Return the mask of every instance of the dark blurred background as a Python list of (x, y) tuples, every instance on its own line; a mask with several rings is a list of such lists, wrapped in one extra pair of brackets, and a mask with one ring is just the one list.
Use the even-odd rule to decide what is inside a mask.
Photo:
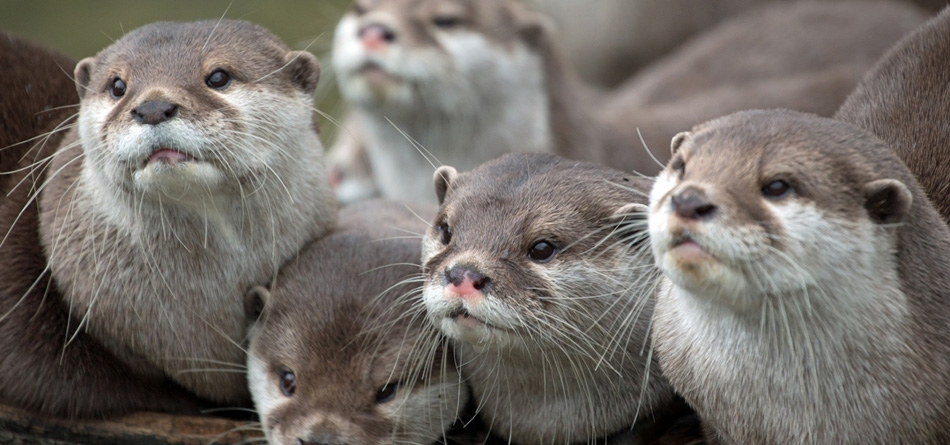
[[(336, 116), (341, 112), (329, 58), (334, 26), (352, 0), (163, 0), (159, 1), (123, 0), (79, 0), (75, 1), (49, 0), (0, 0), (0, 29), (6, 30), (40, 43), (76, 59), (92, 56), (128, 31), (145, 24), (157, 21), (187, 21), (225, 17), (233, 19), (244, 19), (266, 27), (279, 37), (292, 49), (306, 49), (319, 57), (321, 65), (321, 80), (316, 95), (318, 109)], [(334, 124), (320, 119), (325, 145), (329, 145), (335, 132)]]

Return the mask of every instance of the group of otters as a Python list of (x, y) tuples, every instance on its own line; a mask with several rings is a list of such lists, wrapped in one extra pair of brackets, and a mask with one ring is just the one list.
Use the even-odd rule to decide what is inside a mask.
[[(604, 443), (950, 443), (950, 200), (945, 183), (950, 164), (950, 10), (930, 17), (907, 4), (873, 2), (791, 3), (733, 23), (684, 48), (615, 94), (584, 93), (558, 58), (547, 22), (517, 3), (504, 0), (358, 0), (337, 27), (333, 65), (352, 110), (353, 137), (335, 174), (339, 185), (368, 170), (376, 192), (392, 197), (338, 208), (314, 120), (313, 95), (320, 69), (311, 53), (292, 51), (262, 27), (236, 20), (147, 24), (79, 63), (7, 34), (0, 42), (3, 129), (0, 138), (0, 402), (51, 417), (96, 418), (143, 410), (193, 414), (212, 406), (255, 406), (268, 441), (275, 444), (498, 443), (537, 444)], [(696, 435), (674, 442), (666, 433), (692, 417)], [(782, 104), (832, 117), (787, 110), (731, 111)]]

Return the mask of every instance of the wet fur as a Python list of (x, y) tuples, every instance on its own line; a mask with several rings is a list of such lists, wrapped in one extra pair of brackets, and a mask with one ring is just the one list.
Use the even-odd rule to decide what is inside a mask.
[[(423, 294), (428, 317), (457, 347), (463, 373), (472, 386), (480, 415), (493, 434), (515, 443), (591, 443), (650, 418), (672, 402), (673, 395), (651, 361), (651, 347), (646, 340), (655, 275), (646, 247), (643, 222), (632, 203), (643, 203), (649, 182), (608, 168), (541, 154), (509, 154), (464, 174), (445, 167), (436, 173), (436, 192), (443, 204), (423, 243), (425, 285)], [(446, 271), (457, 265), (473, 268), (491, 280), (478, 303), (466, 303), (446, 293)], [(549, 240), (561, 250), (545, 264), (532, 262), (526, 253), (540, 239)], [(489, 325), (467, 330), (457, 326), (450, 316), (461, 307)], [(452, 234), (449, 244), (441, 244), (439, 226), (447, 223)]]
[[(410, 209), (396, 202), (370, 201), (345, 208), (340, 214), (339, 229), (302, 249), (278, 274), (272, 292), (265, 293), (263, 314), (250, 331), (249, 376), (253, 396), (270, 444), (297, 444), (298, 439), (328, 444), (350, 444), (435, 443), (465, 409), (469, 391), (460, 376), (451, 351), (413, 306), (418, 297), (420, 235), (427, 227), (426, 219), (435, 213), (434, 207)], [(296, 372), (297, 389), (292, 398), (281, 394), (278, 372), (283, 366)], [(376, 404), (374, 394), (389, 382), (401, 382), (393, 400)]]
[[(312, 96), (320, 70), (315, 58), (307, 53), (290, 51), (268, 31), (247, 22), (225, 20), (187, 23), (156, 23), (134, 30), (94, 57), (80, 61), (75, 71), (82, 106), (77, 122), (51, 161), (40, 198), (40, 235), (53, 277), (72, 316), (80, 322), (61, 334), (69, 339), (77, 332), (88, 332), (138, 373), (156, 379), (168, 376), (191, 391), (218, 403), (241, 405), (250, 403), (243, 366), (245, 360), (243, 298), (246, 289), (271, 279), (278, 267), (306, 242), (331, 228), (336, 209), (323, 172), (322, 152), (313, 119)], [(139, 125), (129, 111), (147, 100), (162, 100), (178, 104), (177, 116), (157, 125)], [(145, 161), (156, 147), (178, 148), (202, 160), (173, 166)], [(230, 71), (233, 80), (226, 89), (215, 91), (205, 85), (205, 78), (217, 67)], [(119, 99), (110, 98), (109, 87), (116, 75), (126, 81), (129, 91)]]
[[(950, 234), (914, 179), (885, 143), (861, 130), (836, 121), (788, 111), (754, 111), (731, 115), (699, 126), (673, 144), (682, 144), (651, 192), (650, 235), (657, 263), (667, 276), (657, 294), (653, 336), (664, 374), (704, 421), (714, 442), (726, 443), (946, 443), (950, 438), (946, 414), (950, 405), (950, 336), (946, 324), (948, 310)], [(689, 188), (700, 191), (717, 208), (704, 220), (686, 221), (674, 215), (669, 198)], [(687, 234), (715, 259), (697, 260), (669, 247), (681, 234)], [(762, 187), (779, 177), (794, 187), (784, 199), (769, 200), (762, 196)]]

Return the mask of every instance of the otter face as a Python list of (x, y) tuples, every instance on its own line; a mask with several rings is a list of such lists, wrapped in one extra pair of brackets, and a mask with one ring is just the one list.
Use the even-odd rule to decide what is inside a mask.
[[(436, 336), (423, 338), (425, 330), (403, 324), (391, 328), (382, 335), (378, 332), (367, 332), (361, 309), (353, 306), (334, 307), (335, 318), (324, 324), (318, 320), (326, 314), (309, 314), (305, 303), (292, 306), (279, 302), (281, 296), (275, 293), (265, 305), (263, 318), (252, 327), (248, 363), (248, 378), (251, 392), (267, 438), (270, 444), (368, 444), (435, 443), (450, 428), (468, 400), (468, 388), (463, 385), (450, 351), (440, 346)], [(429, 341), (433, 347), (421, 358), (417, 342)], [(424, 361), (428, 369), (415, 368)]]
[(530, 46), (541, 25), (515, 5), (492, 0), (358, 0), (337, 26), (334, 37), (333, 62), (342, 95), (357, 106), (365, 108), (382, 107), (391, 112), (399, 110), (410, 112), (419, 107), (432, 110), (442, 110), (456, 114), (475, 109), (488, 96), (496, 96), (509, 85), (519, 88), (543, 89), (542, 61)]
[(638, 218), (626, 203), (641, 200), (630, 180), (616, 171), (545, 155), (509, 155), (483, 165), (469, 173), (458, 174), (450, 167), (443, 167), (434, 175), (441, 204), (439, 215), (423, 239), (424, 301), (430, 321), (450, 338), (463, 341), (477, 350), (552, 350), (601, 357), (620, 332), (629, 333), (635, 328), (637, 311), (645, 302), (638, 293), (650, 282), (651, 259), (646, 251), (644, 225), (624, 222), (624, 218)]
[(768, 118), (753, 113), (733, 115), (696, 128), (695, 132), (678, 134), (673, 141), (674, 156), (659, 176), (650, 194), (649, 235), (657, 264), (676, 286), (701, 299), (740, 311), (756, 312), (772, 302), (762, 296), (782, 297), (814, 292), (818, 284), (838, 280), (855, 280), (863, 268), (858, 265), (882, 257), (879, 252), (892, 250), (893, 235), (880, 236), (889, 223), (900, 221), (909, 209), (911, 197), (905, 185), (893, 179), (877, 179), (857, 161), (852, 147), (827, 133), (811, 130), (793, 115)]
[[(279, 181), (274, 171), (298, 158), (304, 151), (321, 150), (312, 119), (312, 95), (320, 72), (316, 59), (308, 53), (288, 51), (279, 40), (263, 29), (245, 22), (225, 21), (210, 27), (204, 23), (156, 24), (136, 29), (94, 57), (82, 60), (74, 70), (82, 102), (78, 127), (85, 156), (84, 174), (108, 189), (119, 189), (138, 197), (164, 197), (166, 202), (188, 202), (215, 194), (251, 194), (265, 181)], [(303, 141), (303, 144), (287, 144), (282, 141)]]

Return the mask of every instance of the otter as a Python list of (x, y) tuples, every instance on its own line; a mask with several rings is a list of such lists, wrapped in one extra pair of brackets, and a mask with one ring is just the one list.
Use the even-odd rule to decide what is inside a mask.
[(343, 208), (338, 223), (339, 229), (304, 247), (278, 274), (271, 289), (258, 287), (248, 294), (248, 309), (254, 323), (250, 331), (248, 370), (251, 389), (269, 444), (419, 443), (430, 444), (440, 440), (466, 407), (469, 395), (467, 386), (461, 379), (452, 352), (423, 317), (403, 315), (413, 312), (413, 300), (418, 299), (420, 234), (427, 228), (425, 218), (435, 213), (435, 208), (411, 208), (394, 202), (370, 201)]
[[(93, 57), (81, 60), (73, 70), (80, 101), (78, 118), (44, 168), (31, 170), (39, 204), (39, 239), (46, 261), (37, 270), (47, 270), (53, 281), (28, 277), (40, 291), (36, 299), (12, 292), (3, 296), (24, 315), (65, 308), (67, 312), (45, 321), (44, 330), (21, 346), (4, 336), (4, 348), (50, 349), (42, 354), (18, 353), (48, 373), (71, 372), (81, 378), (67, 377), (52, 388), (49, 381), (35, 379), (33, 368), (12, 364), (1, 380), (20, 398), (17, 404), (57, 413), (48, 400), (63, 402), (73, 416), (114, 415), (133, 409), (189, 410), (188, 405), (171, 406), (164, 397), (145, 398), (143, 392), (110, 387), (110, 378), (93, 378), (122, 370), (130, 380), (154, 386), (168, 381), (218, 405), (250, 405), (245, 374), (243, 293), (266, 280), (305, 243), (331, 228), (337, 211), (323, 168), (322, 152), (312, 112), (312, 95), (319, 76), (319, 64), (309, 52), (291, 51), (267, 30), (245, 21), (222, 20), (187, 23), (159, 22), (135, 29)], [(85, 352), (92, 342), (118, 360)], [(96, 393), (90, 400), (73, 400), (88, 392)], [(79, 355), (67, 364), (65, 356)]]
[[(598, 93), (583, 85), (562, 59), (546, 18), (510, 0), (395, 0), (371, 2), (361, 0), (342, 18), (335, 32), (333, 62), (342, 96), (351, 107), (355, 125), (346, 125), (332, 151), (353, 149), (349, 134), (359, 133), (378, 189), (381, 195), (409, 201), (434, 200), (426, 180), (435, 167), (448, 164), (463, 171), (508, 152), (543, 152), (608, 165), (622, 170), (654, 175), (668, 156), (662, 148), (674, 134), (713, 117), (751, 107), (789, 107), (831, 116), (865, 72), (891, 44), (926, 18), (912, 5), (869, 2), (817, 3), (812, 2), (776, 5), (732, 19), (694, 39), (679, 50), (608, 94)], [(337, 171), (361, 171), (359, 166), (342, 165)], [(365, 174), (352, 176), (365, 184)], [(348, 202), (359, 195), (341, 196)]]
[(633, 210), (644, 203), (649, 180), (601, 166), (545, 154), (508, 154), (461, 174), (451, 167), (440, 167), (433, 178), (441, 207), (423, 241), (424, 303), (428, 320), (452, 341), (486, 427), (503, 440), (515, 443), (588, 443), (623, 433), (675, 405), (675, 396), (653, 362), (647, 340), (656, 273), (649, 255), (645, 230), (624, 230), (626, 220), (643, 216)]
[(712, 443), (947, 443), (950, 438), (950, 386), (950, 334), (946, 321), (950, 312), (950, 233), (912, 175), (885, 142), (860, 129), (835, 120), (785, 110), (755, 111), (734, 114), (702, 124), (672, 140), (673, 157), (651, 190), (648, 223), (653, 255), (665, 277), (656, 295), (652, 335), (663, 373), (703, 420)]
[(164, 376), (139, 375), (131, 366), (119, 361), (101, 342), (82, 330), (69, 337), (80, 323), (71, 315), (48, 271), (38, 232), (39, 210), (36, 197), (49, 171), (49, 160), (68, 129), (74, 128), (78, 108), (75, 84), (68, 74), (76, 62), (52, 50), (8, 33), (0, 35), (0, 90), (3, 98), (0, 105), (0, 191), (3, 197), (0, 201), (0, 404), (20, 407), (34, 414), (67, 418), (103, 417), (136, 410), (149, 410), (195, 413), (205, 404)]
[(853, 124), (874, 134), (890, 144), (915, 176), (946, 223), (950, 223), (950, 197), (946, 185), (950, 172), (950, 129), (946, 124), (946, 117), (950, 108), (950, 84), (945, 75), (950, 71), (950, 13), (946, 10), (894, 46), (864, 78), (836, 113), (835, 118)]

